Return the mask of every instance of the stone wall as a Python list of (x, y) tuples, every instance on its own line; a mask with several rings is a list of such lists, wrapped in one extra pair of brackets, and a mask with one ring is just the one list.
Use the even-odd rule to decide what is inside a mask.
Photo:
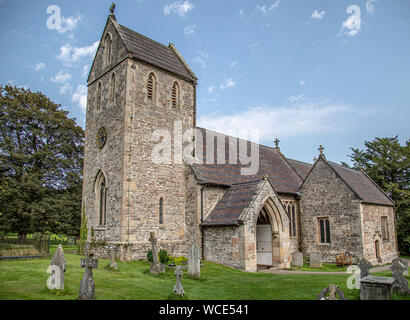
[(245, 270), (245, 254), (244, 231), (244, 225), (238, 226), (217, 226), (204, 228), (204, 256), (205, 260), (217, 263), (237, 269)]
[[(311, 252), (321, 252), (323, 257), (323, 261), (331, 262), (335, 262), (335, 255), (347, 251), (359, 258), (362, 252), (360, 208), (359, 199), (345, 183), (340, 179), (329, 165), (320, 158), (301, 188), (302, 197), (300, 201), (301, 243), (302, 252), (306, 257)], [(320, 244), (318, 234), (318, 217), (328, 217), (330, 225), (330, 244)]]
[[(363, 252), (365, 259), (369, 260), (373, 264), (384, 264), (389, 262), (398, 257), (398, 254), (396, 244), (397, 244), (395, 224), (395, 215), (393, 207), (369, 204), (361, 204), (363, 235)], [(381, 217), (387, 217), (388, 221), (388, 230), (389, 240), (382, 240), (381, 221)], [(380, 248), (380, 257), (382, 261), (380, 263), (376, 258), (376, 254), (375, 241), (379, 240)]]

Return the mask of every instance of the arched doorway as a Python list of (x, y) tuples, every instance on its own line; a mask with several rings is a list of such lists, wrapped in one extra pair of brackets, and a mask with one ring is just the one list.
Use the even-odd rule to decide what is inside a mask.
[(269, 267), (273, 265), (272, 240), (272, 225), (270, 216), (265, 207), (259, 212), (257, 220), (256, 230), (257, 258), (257, 265), (258, 269)]

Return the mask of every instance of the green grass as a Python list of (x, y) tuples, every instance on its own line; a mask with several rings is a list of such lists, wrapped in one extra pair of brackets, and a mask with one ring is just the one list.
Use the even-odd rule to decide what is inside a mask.
[[(223, 300), (229, 299), (236, 300), (250, 299), (255, 300), (261, 299), (274, 300), (315, 300), (318, 294), (330, 284), (337, 284), (344, 293), (348, 300), (359, 299), (359, 291), (346, 289), (346, 280), (350, 275), (344, 273), (327, 275), (323, 274), (285, 274), (249, 273), (236, 270), (205, 261), (201, 271), (201, 279), (197, 280), (184, 273), (181, 281), (187, 296), (192, 300), (208, 300), (212, 299)], [(68, 247), (64, 247), (67, 264), (67, 270), (65, 276), (65, 292), (50, 291), (45, 285), (49, 275), (46, 271), (51, 258), (43, 259), (0, 261), (0, 299), (23, 299), (70, 300), (77, 299), (81, 279), (83, 275), (84, 269), (80, 267), (80, 256), (67, 252)], [(170, 270), (163, 274), (153, 275), (149, 274), (149, 263), (144, 261), (118, 262), (119, 273), (103, 268), (109, 264), (109, 260), (99, 258), (99, 268), (93, 272), (96, 285), (96, 299), (133, 300), (164, 300), (172, 298), (172, 290), (175, 283), (175, 274)], [(52, 247), (51, 254), (56, 249)]]
[(344, 272), (344, 274), (347, 270), (347, 267), (340, 266), (336, 266), (336, 264), (327, 263), (323, 263), (322, 266), (322, 268), (310, 268), (309, 264), (305, 261), (303, 267), (292, 267), (288, 270), (296, 271), (300, 271), (327, 272)]

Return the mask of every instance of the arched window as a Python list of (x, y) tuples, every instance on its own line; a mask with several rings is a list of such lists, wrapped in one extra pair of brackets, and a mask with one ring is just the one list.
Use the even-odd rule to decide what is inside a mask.
[(110, 102), (114, 103), (115, 99), (115, 75), (114, 72), (111, 76), (110, 87)]
[(96, 209), (97, 207), (96, 213), (98, 216), (99, 225), (101, 226), (106, 225), (106, 216), (107, 194), (107, 189), (106, 180), (104, 175), (102, 171), (99, 171), (99, 172), (96, 179), (95, 196), (96, 194)]
[(149, 76), (147, 83), (147, 96), (148, 100), (154, 101), (155, 92), (156, 86), (154, 75), (151, 73)]
[(172, 90), (172, 107), (177, 108), (179, 103), (179, 88), (177, 82), (174, 82)]
[(159, 224), (163, 224), (163, 200), (164, 199), (160, 198), (159, 203)]
[(104, 43), (104, 63), (103, 61), (104, 67), (109, 65), (111, 64), (112, 52), (112, 39), (110, 34), (109, 33), (105, 36)]
[(99, 110), (101, 106), (101, 103), (102, 85), (100, 81), (97, 86), (96, 101), (96, 106), (97, 110)]

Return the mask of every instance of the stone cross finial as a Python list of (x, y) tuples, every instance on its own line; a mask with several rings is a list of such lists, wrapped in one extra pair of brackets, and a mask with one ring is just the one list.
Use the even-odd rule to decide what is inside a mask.
[(318, 149), (320, 153), (320, 156), (324, 157), (324, 152), (323, 154), (324, 148), (321, 144)]
[(114, 13), (116, 5), (113, 1), (112, 4), (110, 8), (110, 11), (111, 15), (114, 15)]
[(391, 270), (393, 275), (394, 281), (393, 286), (393, 290), (398, 290), (399, 292), (406, 293), (410, 293), (410, 289), (409, 288), (408, 283), (403, 273), (408, 269), (407, 265), (405, 261), (398, 258), (392, 261), (392, 264), (389, 269)]
[(277, 137), (274, 141), (275, 147), (277, 149), (279, 149), (279, 143), (280, 141)]

